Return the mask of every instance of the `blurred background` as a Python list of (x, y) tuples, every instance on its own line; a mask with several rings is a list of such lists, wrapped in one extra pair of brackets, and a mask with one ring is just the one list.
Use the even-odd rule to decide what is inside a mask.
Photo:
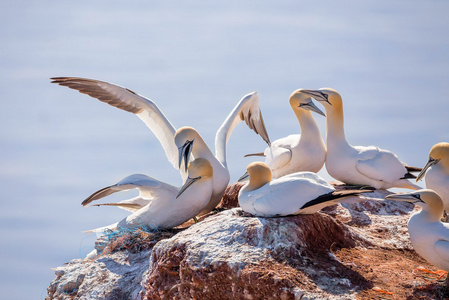
[[(5, 1), (0, 4), (0, 289), (4, 299), (33, 299), (45, 297), (47, 286), (54, 277), (52, 268), (85, 255), (93, 249), (95, 238), (81, 231), (114, 223), (128, 214), (114, 207), (84, 208), (79, 203), (93, 192), (133, 173), (143, 173), (175, 185), (182, 185), (179, 173), (169, 164), (157, 139), (137, 117), (66, 88), (51, 84), (49, 78), (57, 76), (79, 76), (111, 82), (126, 87), (155, 101), (175, 127), (194, 126), (213, 149), (215, 132), (237, 102), (248, 92), (256, 91), (271, 140), (299, 132), (299, 125), (288, 103), (288, 96), (297, 88), (332, 87), (339, 91), (344, 101), (346, 138), (353, 145), (375, 145), (395, 152), (401, 160), (413, 166), (424, 166), (431, 146), (440, 141), (448, 141), (449, 77), (449, 2), (443, 0), (427, 1), (275, 1), (150, 1), (66, 1)], [(267, 145), (244, 125), (239, 124), (230, 138), (227, 155), (232, 183), (241, 175), (253, 158), (242, 158), (245, 154), (263, 151)], [(314, 115), (325, 137), (325, 117)], [(111, 198), (122, 199), (135, 195), (128, 193)], [(319, 173), (330, 180), (323, 170)]]

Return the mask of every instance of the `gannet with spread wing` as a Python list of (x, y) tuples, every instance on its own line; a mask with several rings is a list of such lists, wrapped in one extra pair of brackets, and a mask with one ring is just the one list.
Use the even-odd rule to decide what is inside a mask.
[[(179, 146), (174, 143), (176, 130), (173, 126), (154, 102), (128, 89), (106, 82), (90, 79), (70, 77), (56, 77), (52, 78), (52, 83), (54, 83), (74, 89), (115, 107), (136, 114), (156, 136), (161, 144), (168, 159), (176, 169), (179, 169), (183, 178), (186, 179), (186, 172), (185, 168), (181, 168), (179, 156)], [(243, 121), (269, 144), (270, 142), (259, 107), (258, 93), (254, 92), (244, 96), (225, 120), (217, 132), (215, 140), (216, 154), (214, 158), (210, 157), (210, 161), (213, 166), (218, 166), (217, 161), (222, 166), (214, 170), (214, 180), (219, 183), (214, 184), (214, 189), (209, 207), (218, 204), (221, 198), (217, 200), (219, 194), (223, 192), (226, 187), (223, 182), (229, 183), (229, 174), (226, 163), (226, 143), (234, 128), (239, 122)], [(201, 157), (196, 151), (196, 147), (189, 147), (194, 158)], [(203, 153), (203, 148), (198, 150)]]

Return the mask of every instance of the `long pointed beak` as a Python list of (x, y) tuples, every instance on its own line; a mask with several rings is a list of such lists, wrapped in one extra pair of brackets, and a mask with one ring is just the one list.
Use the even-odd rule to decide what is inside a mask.
[(431, 158), (430, 157), (427, 163), (423, 168), (416, 178), (416, 182), (422, 179), (424, 176), (428, 168), (430, 168), (430, 167), (438, 162), (439, 161)]
[(248, 172), (245, 172), (238, 180), (238, 182), (241, 182), (246, 180), (250, 177), (249, 176)]
[(184, 145), (178, 148), (179, 156), (178, 160), (179, 164), (179, 168), (181, 168), (182, 163), (183, 159), (185, 163), (185, 171), (187, 171), (187, 169), (191, 152), (192, 152), (193, 147), (194, 139), (192, 141), (188, 140), (184, 143)]
[(322, 101), (326, 102), (330, 105), (332, 106), (328, 99), (328, 95), (319, 90), (302, 90), (302, 92), (312, 97), (318, 101)]
[(198, 177), (192, 178), (188, 177), (186, 181), (179, 191), (176, 197), (177, 198), (186, 190), (194, 183), (203, 177), (199, 176)]
[(422, 201), (419, 196), (419, 194), (411, 193), (403, 193), (399, 194), (392, 194), (385, 197), (385, 199), (399, 201), (414, 203), (418, 202), (422, 202)]
[(325, 113), (320, 110), (313, 102), (314, 101), (310, 101), (307, 103), (300, 103), (299, 107), (307, 110), (312, 111), (321, 115), (325, 117), (326, 117)]

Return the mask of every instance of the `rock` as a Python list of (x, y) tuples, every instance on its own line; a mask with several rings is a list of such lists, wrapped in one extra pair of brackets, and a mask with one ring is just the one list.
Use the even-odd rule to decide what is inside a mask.
[[(411, 272), (412, 268), (421, 265), (433, 268), (413, 252), (409, 239), (406, 226), (409, 215), (415, 210), (411, 204), (391, 201), (381, 201), (388, 192), (380, 191), (365, 195), (366, 199), (353, 197), (340, 204), (329, 207), (316, 214), (274, 218), (259, 218), (246, 213), (239, 208), (223, 209), (235, 206), (238, 191), (242, 185), (238, 184), (229, 187), (218, 212), (211, 213), (201, 218), (198, 224), (187, 223), (172, 231), (128, 234), (107, 243), (99, 242), (99, 257), (93, 261), (77, 259), (55, 270), (56, 277), (48, 288), (47, 299), (253, 299), (337, 299), (376, 298), (384, 295), (376, 291), (378, 287), (385, 290), (396, 288), (395, 293), (403, 298), (410, 296), (420, 296), (421, 291), (413, 288), (417, 279)], [(399, 274), (393, 278), (387, 272)]]

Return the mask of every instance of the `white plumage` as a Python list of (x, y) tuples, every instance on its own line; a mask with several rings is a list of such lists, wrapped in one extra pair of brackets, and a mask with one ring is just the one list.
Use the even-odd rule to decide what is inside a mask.
[(403, 194), (398, 194), (388, 195), (385, 199), (410, 202), (423, 208), (411, 216), (408, 223), (408, 229), (412, 245), (416, 252), (430, 263), (446, 271), (449, 271), (449, 224), (440, 222), (443, 215), (443, 203), (438, 194), (431, 190), (427, 189), (423, 189), (411, 193)]
[(410, 182), (407, 178), (417, 178), (408, 171), (420, 171), (420, 168), (409, 167), (402, 163), (394, 153), (374, 146), (362, 147), (364, 146), (351, 146), (346, 140), (344, 132), (343, 108), (342, 99), (338, 92), (329, 88), (324, 88), (317, 90), (302, 90), (322, 103), (325, 108), (327, 116), (327, 143), (326, 169), (331, 176), (336, 179), (348, 184), (364, 185), (368, 185), (378, 189), (386, 189), (394, 187), (416, 189), (420, 189), (420, 187)]
[(273, 178), (278, 178), (288, 174), (303, 171), (317, 172), (323, 167), (326, 156), (326, 148), (318, 127), (312, 115), (311, 110), (324, 116), (324, 114), (312, 101), (310, 95), (303, 93), (300, 89), (293, 92), (289, 98), (289, 102), (301, 128), (301, 134), (293, 134), (277, 140), (273, 142), (270, 146), (266, 148), (263, 154), (252, 154), (248, 155), (261, 155), (265, 156), (265, 162), (271, 169)]
[(289, 174), (277, 179), (271, 180), (271, 173), (269, 168), (264, 162), (254, 162), (248, 165), (247, 172), (250, 181), (242, 187), (238, 196), (239, 204), (243, 210), (256, 216), (269, 217), (314, 213), (327, 206), (337, 203), (338, 199), (349, 196), (356, 195), (368, 191), (363, 190), (355, 191), (346, 191), (336, 192), (334, 187), (316, 174), (312, 172), (300, 172)]

